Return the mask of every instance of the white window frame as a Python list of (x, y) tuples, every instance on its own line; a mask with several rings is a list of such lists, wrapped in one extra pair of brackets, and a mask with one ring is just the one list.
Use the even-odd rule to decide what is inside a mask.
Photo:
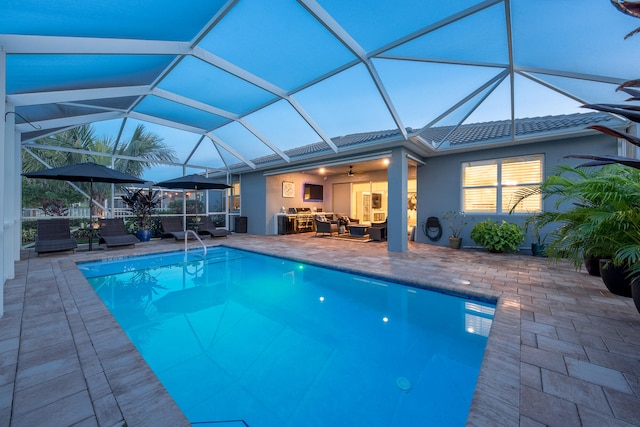
[[(525, 187), (540, 186), (544, 177), (544, 154), (532, 154), (528, 155), (516, 156), (502, 158), (463, 162), (461, 166), (461, 189), (460, 196), (461, 210), (465, 210), (465, 189), (480, 189), (484, 188), (496, 190), (495, 209), (483, 211), (477, 210), (468, 210), (468, 212), (473, 213), (504, 214), (509, 213), (502, 211), (502, 204), (503, 188), (513, 186), (511, 185), (505, 185), (502, 181), (502, 175), (503, 163), (510, 162), (538, 160), (540, 163), (540, 182), (528, 182), (518, 183), (516, 187)], [(465, 168), (469, 167), (485, 165), (495, 163), (497, 168), (496, 175), (496, 182), (491, 185), (487, 185), (465, 186)], [(543, 208), (541, 200), (539, 209), (525, 212), (516, 212), (513, 214), (526, 214), (542, 212)]]

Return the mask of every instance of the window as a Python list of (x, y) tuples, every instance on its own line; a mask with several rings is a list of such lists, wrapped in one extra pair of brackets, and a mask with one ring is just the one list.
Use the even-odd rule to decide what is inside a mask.
[(235, 175), (232, 180), (229, 198), (230, 198), (229, 208), (230, 212), (234, 212), (235, 213), (240, 211), (240, 182)]
[[(524, 189), (538, 187), (542, 181), (542, 169), (543, 155), (538, 155), (527, 156), (463, 163), (462, 167), (463, 183), (463, 211), (471, 212), (508, 213), (517, 198), (518, 192)], [(535, 195), (524, 200), (520, 203), (515, 211), (520, 213), (529, 212), (542, 212), (542, 200), (541, 195)]]

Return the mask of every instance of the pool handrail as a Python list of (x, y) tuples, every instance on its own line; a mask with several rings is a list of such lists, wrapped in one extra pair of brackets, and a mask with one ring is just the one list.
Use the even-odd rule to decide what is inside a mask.
[(207, 253), (207, 248), (203, 241), (201, 239), (194, 230), (186, 230), (184, 237), (185, 247), (185, 257), (188, 251), (188, 238), (189, 234), (192, 234), (200, 243), (203, 247), (204, 252), (203, 256), (206, 257)]

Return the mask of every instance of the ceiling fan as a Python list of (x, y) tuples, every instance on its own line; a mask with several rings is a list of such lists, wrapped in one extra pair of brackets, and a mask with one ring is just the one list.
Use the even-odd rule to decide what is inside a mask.
[(352, 176), (354, 176), (354, 173), (352, 169), (353, 167), (351, 164), (349, 167), (349, 171), (348, 171), (347, 175), (351, 177)]

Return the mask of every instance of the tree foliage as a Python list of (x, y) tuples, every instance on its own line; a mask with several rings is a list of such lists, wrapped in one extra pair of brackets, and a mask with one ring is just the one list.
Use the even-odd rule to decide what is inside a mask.
[[(51, 167), (56, 167), (85, 162), (94, 162), (137, 177), (142, 177), (145, 170), (160, 161), (176, 161), (175, 152), (156, 134), (147, 131), (143, 125), (138, 125), (128, 141), (118, 141), (114, 138), (96, 136), (94, 126), (84, 125), (35, 141), (37, 145), (22, 153), (23, 172), (39, 171), (45, 167), (42, 162), (32, 155), (31, 152)], [(87, 198), (63, 181), (23, 178), (23, 207), (42, 206), (42, 200), (62, 200), (68, 205), (82, 201), (89, 202)], [(92, 199), (104, 207), (104, 201), (110, 196), (111, 185), (104, 183), (93, 183)], [(77, 182), (73, 183), (88, 195), (90, 191), (89, 183)], [(92, 207), (92, 215), (103, 215), (95, 204)], [(110, 154), (124, 156), (128, 158), (115, 158), (112, 167)], [(36, 146), (60, 147), (62, 150), (41, 149)], [(140, 160), (130, 160), (129, 157), (135, 157)]]

